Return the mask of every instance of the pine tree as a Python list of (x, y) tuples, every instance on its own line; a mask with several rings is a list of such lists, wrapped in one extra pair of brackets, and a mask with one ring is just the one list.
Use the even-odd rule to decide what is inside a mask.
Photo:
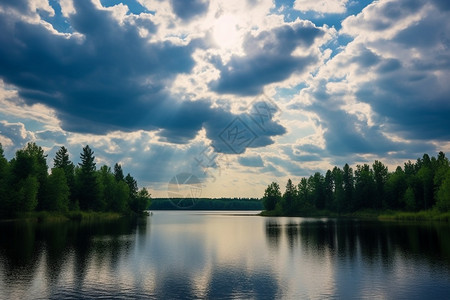
[(272, 182), (266, 189), (264, 194), (263, 201), (266, 210), (274, 210), (276, 206), (276, 204), (280, 201), (281, 197), (281, 192), (278, 183), (274, 182)]
[(74, 195), (75, 185), (74, 172), (75, 168), (74, 164), (70, 161), (68, 151), (63, 145), (56, 153), (55, 155), (54, 162), (54, 168), (59, 168), (63, 170), (69, 190), (69, 197), (73, 202), (74, 200)]
[(80, 209), (85, 210), (95, 210), (99, 211), (103, 209), (102, 204), (101, 193), (99, 182), (97, 181), (96, 166), (94, 153), (87, 144), (83, 149), (83, 151), (80, 155), (81, 161), (79, 164), (80, 170), (78, 176), (78, 197)]
[(115, 180), (119, 182), (120, 181), (124, 181), (124, 176), (122, 168), (120, 164), (116, 163), (114, 166), (114, 174)]
[(10, 201), (9, 194), (8, 182), (10, 179), (9, 168), (9, 164), (7, 160), (4, 156), (4, 151), (2, 147), (2, 144), (0, 142), (0, 215), (2, 215), (6, 214), (9, 210), (9, 199)]

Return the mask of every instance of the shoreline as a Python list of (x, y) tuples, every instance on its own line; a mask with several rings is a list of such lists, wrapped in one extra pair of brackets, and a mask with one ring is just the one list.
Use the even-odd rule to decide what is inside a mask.
[(436, 210), (430, 210), (414, 212), (384, 210), (380, 211), (372, 210), (364, 210), (351, 213), (340, 214), (327, 211), (315, 211), (307, 213), (294, 214), (290, 215), (281, 214), (275, 211), (263, 211), (257, 215), (264, 217), (296, 217), (319, 218), (355, 218), (371, 220), (388, 221), (429, 221), (450, 222), (450, 212), (440, 212)]
[(79, 221), (92, 221), (101, 220), (101, 221), (118, 219), (123, 217), (132, 216), (128, 214), (123, 214), (115, 212), (106, 212), (84, 211), (55, 212), (47, 211), (40, 211), (38, 212), (31, 212), (19, 213), (13, 216), (4, 217), (0, 218), (0, 222), (30, 221), (35, 222), (56, 222)]

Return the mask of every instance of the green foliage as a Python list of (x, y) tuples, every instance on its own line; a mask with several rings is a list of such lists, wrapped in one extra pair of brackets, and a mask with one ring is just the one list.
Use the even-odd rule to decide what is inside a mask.
[(311, 191), (312, 202), (315, 206), (317, 209), (322, 210), (325, 208), (325, 178), (318, 172), (317, 171), (314, 175), (309, 178), (309, 184)]
[(286, 187), (285, 192), (283, 195), (281, 205), (282, 203), (282, 209), (285, 214), (289, 214), (290, 212), (294, 211), (295, 206), (295, 202), (297, 194), (297, 192), (296, 188), (292, 182), (289, 178)]
[(354, 192), (354, 182), (353, 171), (348, 164), (345, 164), (343, 170), (342, 178), (343, 182), (344, 196), (343, 200), (344, 204), (344, 210), (351, 211), (355, 210), (354, 209), (354, 200), (353, 196)]
[(318, 215), (326, 209), (330, 214), (347, 215), (365, 211), (380, 211), (388, 209), (403, 210), (413, 212), (424, 210), (437, 209), (442, 212), (450, 212), (450, 163), (443, 152), (439, 152), (437, 158), (425, 154), (414, 163), (409, 161), (404, 164), (404, 170), (399, 165), (392, 174), (382, 162), (376, 160), (371, 166), (367, 164), (357, 165), (355, 171), (347, 164), (341, 169), (337, 167), (327, 171), (325, 177), (317, 172), (308, 178), (302, 178), (296, 187), (289, 178), (283, 197), (277, 202), (268, 204), (268, 196), (273, 188), (269, 186), (266, 190), (263, 200), (267, 211), (266, 215)]
[(402, 200), (403, 200), (405, 208), (408, 211), (412, 211), (416, 210), (416, 204), (414, 191), (412, 187), (408, 187), (406, 190)]
[(354, 202), (352, 210), (359, 210), (363, 208), (379, 208), (376, 204), (375, 194), (376, 186), (375, 187), (374, 173), (370, 166), (366, 164), (362, 165), (357, 165), (355, 172), (355, 185)]
[(79, 204), (81, 210), (91, 210), (100, 211), (105, 208), (104, 202), (101, 193), (101, 187), (100, 185), (101, 181), (97, 179), (96, 166), (94, 153), (87, 144), (83, 149), (83, 151), (80, 155), (81, 161), (79, 164), (79, 171), (77, 175), (77, 193)]
[(383, 202), (383, 198), (384, 200), (386, 196), (385, 191), (385, 187), (388, 180), (389, 175), (388, 171), (388, 167), (386, 166), (381, 162), (377, 160), (376, 159), (373, 165), (372, 164), (375, 187), (374, 201), (373, 205), (375, 209), (380, 209), (384, 206), (387, 206), (387, 204)]
[(121, 212), (125, 212), (128, 208), (129, 196), (129, 189), (127, 184), (123, 180), (117, 181), (115, 175), (112, 174), (110, 168), (106, 166), (102, 166), (98, 172), (99, 183), (101, 190), (102, 205), (105, 206), (107, 211)]
[(130, 198), (131, 199), (135, 198), (137, 196), (138, 190), (137, 181), (128, 173), (126, 177), (125, 176), (125, 181), (127, 184), (129, 188), (129, 192)]
[(130, 207), (132, 211), (136, 213), (140, 213), (148, 209), (151, 204), (151, 197), (147, 190), (143, 187), (137, 194), (137, 196), (130, 200)]
[(9, 164), (5, 157), (4, 156), (4, 151), (2, 147), (2, 144), (0, 142), (0, 216), (5, 215), (9, 208), (8, 206), (10, 205), (9, 200), (9, 183), (8, 181), (10, 177), (9, 168)]
[(278, 183), (274, 182), (272, 182), (266, 189), (264, 194), (263, 201), (264, 206), (266, 210), (270, 211), (275, 209), (277, 203), (281, 201), (281, 192)]
[(343, 212), (345, 208), (345, 195), (343, 177), (343, 172), (340, 168), (336, 167), (334, 167), (331, 173), (334, 186), (333, 200), (332, 202), (331, 209), (335, 211), (339, 214)]
[(64, 170), (61, 168), (53, 168), (51, 173), (48, 177), (47, 182), (45, 186), (45, 196), (43, 200), (42, 209), (50, 211), (67, 212), (69, 208), (69, 199), (70, 191), (67, 182)]
[(38, 197), (39, 183), (36, 176), (30, 175), (24, 179), (22, 179), (16, 184), (15, 189), (14, 197), (16, 206), (12, 208), (16, 211), (25, 212), (34, 210), (37, 206), (38, 202)]
[[(195, 199), (195, 205), (188, 209), (199, 210), (260, 210), (264, 209), (262, 201), (258, 199), (238, 198), (226, 198), (214, 199), (204, 198)], [(157, 198), (155, 199), (151, 199), (151, 203), (148, 209), (151, 210), (171, 210), (184, 209), (174, 205), (173, 203), (178, 201), (178, 199)], [(281, 214), (280, 209), (277, 214)], [(278, 208), (280, 204), (278, 202), (277, 206)], [(277, 208), (273, 211), (273, 212), (277, 211)]]
[(399, 165), (394, 173), (389, 174), (385, 187), (387, 206), (388, 209), (405, 209), (404, 201), (401, 200), (406, 191), (407, 187), (406, 174)]
[[(89, 146), (85, 146), (80, 156), (81, 161), (77, 167), (70, 161), (67, 149), (63, 146), (58, 150), (53, 161), (54, 167), (49, 176), (46, 158), (43, 149), (34, 143), (28, 143), (24, 148), (17, 151), (13, 159), (9, 163), (4, 156), (3, 148), (0, 143), (0, 217), (12, 217), (27, 214), (34, 214), (39, 218), (47, 218), (47, 214), (51, 219), (66, 218), (72, 218), (68, 215), (80, 216), (80, 210), (108, 211), (121, 214), (128, 213), (132, 210), (136, 213), (140, 213), (147, 208), (150, 202), (150, 194), (144, 189), (138, 190), (136, 180), (129, 174), (124, 179), (121, 165), (115, 164), (114, 175), (109, 167), (104, 166), (97, 171), (94, 153)], [(35, 212), (43, 210), (39, 214)]]
[(10, 172), (9, 185), (12, 189), (9, 196), (8, 210), (15, 212), (18, 211), (30, 211), (40, 206), (43, 198), (43, 187), (48, 176), (46, 159), (47, 155), (44, 155), (43, 149), (34, 143), (28, 143), (25, 148), (17, 151), (15, 156), (10, 163)]
[(124, 180), (124, 176), (122, 168), (120, 164), (116, 163), (114, 166), (114, 174), (115, 180), (119, 182), (119, 181), (123, 181)]
[[(73, 201), (71, 202), (75, 201), (74, 197), (75, 189), (75, 174), (74, 172), (75, 168), (74, 164), (70, 161), (68, 151), (63, 145), (56, 153), (53, 161), (54, 163), (54, 168), (58, 168), (63, 170), (69, 190), (69, 198)], [(71, 203), (72, 207), (75, 204)]]
[(438, 209), (442, 212), (449, 212), (450, 210), (450, 170), (448, 170), (446, 175), (443, 179), (442, 184), (439, 188), (438, 192), (437, 193), (437, 201), (436, 205)]

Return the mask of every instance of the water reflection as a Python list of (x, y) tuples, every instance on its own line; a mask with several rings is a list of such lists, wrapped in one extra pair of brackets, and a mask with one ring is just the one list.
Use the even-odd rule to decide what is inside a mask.
[[(283, 249), (283, 244), (292, 252), (298, 254), (299, 259), (295, 261), (308, 269), (318, 282), (327, 282), (330, 291), (333, 296), (339, 295), (344, 298), (364, 297), (375, 298), (414, 298), (419, 299), (427, 297), (431, 294), (438, 298), (447, 295), (450, 281), (450, 245), (449, 226), (445, 223), (431, 223), (419, 224), (391, 223), (372, 221), (327, 219), (319, 220), (298, 219), (296, 223), (291, 219), (278, 218), (266, 220), (266, 238), (269, 245), (276, 241), (278, 249)], [(290, 267), (295, 271), (299, 271), (300, 267)]]
[(284, 233), (287, 245), (291, 249), (301, 247), (304, 252), (312, 255), (323, 256), (325, 252), (348, 259), (355, 259), (360, 254), (366, 263), (372, 263), (381, 258), (388, 266), (393, 256), (398, 255), (420, 257), (429, 261), (450, 264), (450, 237), (448, 233), (449, 225), (444, 223), (409, 224), (354, 220), (337, 220), (333, 219), (319, 220), (311, 220), (303, 219), (297, 222), (280, 218), (268, 218), (265, 223), (266, 238), (268, 245), (274, 248), (279, 248)]
[(265, 229), (267, 241), (268, 241), (268, 245), (273, 249), (277, 249), (279, 247), (280, 241), (280, 237), (282, 228), (278, 221), (275, 220), (277, 219), (269, 219), (266, 223)]
[(292, 298), (322, 299), (331, 298), (443, 298), (450, 287), (450, 241), (448, 224), (421, 224), (387, 223), (351, 220), (288, 218), (266, 218), (216, 213), (159, 212), (146, 219), (123, 219), (110, 222), (41, 224), (30, 222), (0, 222), (0, 299), (48, 298), (53, 299), (72, 298), (133, 298), (208, 299), (253, 298), (257, 299)]
[(111, 269), (116, 269), (119, 258), (123, 255), (127, 256), (133, 241), (127, 238), (137, 228), (141, 231), (147, 227), (136, 219), (124, 219), (107, 222), (84, 222), (38, 223), (30, 221), (14, 222), (0, 222), (0, 298), (4, 299), (17, 298), (30, 298), (39, 296), (45, 298), (57, 286), (64, 282), (71, 282), (76, 283), (76, 289), (81, 290), (89, 272), (90, 265), (95, 262), (96, 266), (105, 266)]

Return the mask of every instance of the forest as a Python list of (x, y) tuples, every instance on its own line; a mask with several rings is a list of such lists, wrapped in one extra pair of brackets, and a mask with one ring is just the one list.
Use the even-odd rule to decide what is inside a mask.
[(29, 143), (22, 149), (18, 150), (9, 162), (4, 156), (4, 151), (0, 143), (0, 217), (14, 217), (21, 213), (40, 211), (57, 212), (64, 213), (72, 211), (116, 212), (122, 214), (140, 214), (150, 205), (150, 195), (145, 188), (138, 189), (137, 181), (129, 174), (124, 175), (121, 165), (116, 163), (112, 169), (105, 165), (97, 169), (93, 150), (87, 144), (80, 154), (81, 162), (76, 166), (70, 161), (68, 151), (64, 146), (60, 147), (53, 160), (54, 166), (49, 172), (47, 162), (47, 156), (42, 148), (34, 143)]
[(265, 190), (263, 200), (264, 207), (267, 215), (310, 215), (318, 211), (326, 211), (338, 214), (345, 214), (367, 210), (381, 211), (386, 210), (414, 212), (433, 210), (444, 213), (450, 211), (450, 169), (449, 160), (442, 151), (435, 157), (431, 157), (427, 154), (413, 162), (409, 161), (405, 163), (403, 167), (399, 166), (393, 172), (389, 172), (387, 166), (377, 160), (371, 165), (367, 164), (357, 165), (354, 171), (347, 163), (343, 168), (335, 167), (324, 174), (317, 172), (308, 178), (303, 178), (296, 186), (289, 178), (283, 195), (277, 182), (272, 182)]
[(209, 198), (187, 199), (153, 198), (151, 204), (149, 208), (151, 210), (184, 210), (182, 209), (191, 210), (262, 210), (263, 206), (260, 199), (250, 198), (221, 198), (215, 199)]

